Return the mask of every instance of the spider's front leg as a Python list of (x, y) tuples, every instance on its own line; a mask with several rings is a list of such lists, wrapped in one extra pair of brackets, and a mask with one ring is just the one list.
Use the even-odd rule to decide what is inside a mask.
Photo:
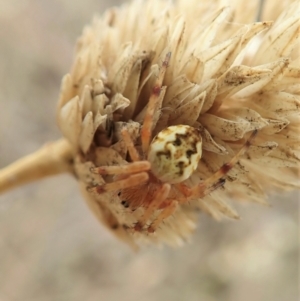
[(153, 117), (155, 112), (157, 109), (157, 105), (161, 91), (164, 78), (171, 56), (171, 52), (168, 52), (163, 62), (159, 72), (158, 76), (154, 85), (152, 88), (152, 92), (150, 96), (150, 98), (148, 102), (148, 105), (144, 119), (143, 125), (141, 130), (141, 134), (142, 150), (145, 155), (148, 151), (149, 146), (152, 135)]
[(112, 182), (103, 184), (102, 185), (98, 185), (93, 188), (97, 193), (101, 193), (123, 189), (129, 188), (135, 186), (137, 186), (148, 181), (149, 177), (148, 173), (146, 171), (150, 170), (150, 165), (148, 161), (138, 161), (140, 162), (129, 163), (128, 165), (112, 166), (103, 166), (99, 167), (91, 168), (91, 172), (102, 175), (109, 175), (111, 174), (116, 175), (116, 179)]
[(126, 164), (121, 165), (103, 166), (91, 168), (91, 172), (94, 173), (99, 174), (103, 176), (108, 175), (114, 175), (115, 177), (114, 181), (112, 182), (99, 185), (93, 188), (98, 193), (108, 192), (109, 191), (120, 190), (132, 187), (139, 185), (148, 181), (149, 177), (148, 172), (151, 168), (151, 164), (147, 161), (141, 161), (139, 155), (129, 134), (127, 129), (123, 128), (121, 132), (128, 151), (131, 158), (133, 162)]

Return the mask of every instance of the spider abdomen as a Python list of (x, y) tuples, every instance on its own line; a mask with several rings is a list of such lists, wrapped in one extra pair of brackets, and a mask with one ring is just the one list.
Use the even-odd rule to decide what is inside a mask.
[(202, 154), (202, 139), (199, 131), (196, 129), (187, 125), (177, 125), (168, 127), (157, 134), (153, 139), (149, 147), (148, 155), (148, 159), (151, 164), (151, 171), (160, 181), (172, 184), (179, 183), (189, 178), (196, 169)]

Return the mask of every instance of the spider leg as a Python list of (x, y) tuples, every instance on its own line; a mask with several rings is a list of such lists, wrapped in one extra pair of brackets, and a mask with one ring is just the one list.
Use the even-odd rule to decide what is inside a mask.
[(163, 62), (161, 67), (157, 78), (153, 88), (152, 87), (152, 92), (149, 100), (148, 105), (143, 124), (141, 131), (141, 137), (142, 147), (143, 153), (147, 153), (149, 146), (151, 138), (152, 131), (153, 117), (157, 104), (157, 101), (159, 97), (161, 90), (164, 77), (171, 56), (171, 52), (168, 52)]
[(151, 166), (151, 164), (147, 161), (139, 161), (131, 163), (124, 165), (103, 166), (98, 167), (94, 167), (89, 170), (93, 173), (94, 173), (102, 175), (109, 175), (116, 174), (114, 175), (121, 174), (126, 174), (137, 173), (150, 170)]
[(140, 219), (136, 224), (134, 227), (135, 232), (136, 231), (142, 231), (145, 225), (148, 221), (152, 215), (161, 205), (166, 199), (168, 196), (171, 188), (170, 184), (164, 183), (159, 189), (156, 193), (154, 198), (146, 208), (144, 213)]
[[(179, 204), (183, 204), (188, 202), (189, 198), (185, 197), (177, 197), (177, 199), (175, 200), (170, 200), (169, 202), (158, 216), (154, 222), (149, 226), (148, 230), (149, 234), (155, 232), (160, 223), (170, 216), (174, 213), (178, 205)], [(209, 187), (204, 187), (203, 194), (204, 196), (209, 194), (217, 189), (221, 187), (225, 184), (225, 179), (221, 178), (215, 183)], [(179, 184), (175, 185), (181, 193), (186, 196), (190, 194), (190, 188), (185, 185)]]
[(201, 198), (205, 196), (213, 191), (219, 187), (224, 185), (225, 181), (223, 178), (234, 166), (238, 161), (245, 153), (250, 147), (252, 142), (257, 134), (257, 130), (255, 130), (250, 136), (244, 145), (229, 162), (224, 164), (220, 169), (207, 179), (201, 183), (193, 187), (189, 188), (183, 184), (179, 186), (180, 191), (186, 196), (190, 198), (191, 197), (196, 197)]
[(101, 185), (97, 185), (93, 187), (88, 188), (88, 191), (92, 192), (92, 191), (96, 192), (100, 194), (106, 192), (125, 189), (131, 187), (140, 185), (148, 181), (149, 177), (148, 173), (146, 172), (141, 172), (131, 175), (130, 175), (124, 179), (120, 179), (110, 183), (106, 183)]
[[(201, 195), (197, 195), (197, 197), (203, 197), (211, 193), (217, 189), (225, 185), (226, 180), (222, 178), (221, 178), (216, 182), (211, 185), (212, 186), (207, 186), (207, 185), (205, 182), (205, 181), (195, 186), (199, 191), (202, 191)], [(195, 194), (193, 194), (192, 188), (189, 187), (184, 184), (179, 183), (177, 186), (177, 187), (179, 190), (185, 197), (179, 197), (177, 201), (179, 202), (177, 203), (183, 204), (187, 202), (190, 198), (191, 196), (195, 196)]]
[(127, 130), (124, 128), (121, 133), (122, 133), (123, 137), (129, 153), (133, 161), (132, 163), (121, 165), (103, 166), (97, 167), (93, 167), (89, 170), (93, 173), (103, 175), (116, 175), (115, 181), (108, 183), (103, 184), (88, 188), (90, 191), (94, 191), (100, 194), (101, 193), (111, 191), (120, 190), (136, 186), (148, 181), (149, 177), (148, 172), (151, 168), (151, 164), (147, 161), (140, 161), (139, 155)]
[[(147, 161), (140, 161), (139, 155), (127, 130), (123, 128), (122, 133), (124, 140), (131, 158), (134, 161), (131, 163), (122, 165), (118, 165), (102, 166), (89, 168), (92, 173), (103, 175), (124, 175), (118, 178), (123, 178), (122, 183), (121, 180), (116, 181), (118, 184), (123, 183), (127, 179), (130, 179), (134, 173), (143, 174), (143, 172), (151, 169), (151, 164)], [(105, 187), (115, 187), (111, 183), (107, 183)], [(130, 175), (127, 178), (126, 175)]]
[(136, 148), (135, 147), (133, 142), (131, 138), (127, 129), (125, 128), (124, 127), (121, 131), (121, 133), (123, 137), (124, 141), (126, 145), (130, 156), (133, 162), (139, 161), (140, 159), (140, 157)]
[(147, 230), (148, 230), (149, 233), (154, 233), (159, 226), (163, 221), (174, 213), (178, 205), (178, 201), (177, 203), (176, 200), (170, 200), (168, 205), (164, 208), (162, 210), (155, 220), (151, 223)]

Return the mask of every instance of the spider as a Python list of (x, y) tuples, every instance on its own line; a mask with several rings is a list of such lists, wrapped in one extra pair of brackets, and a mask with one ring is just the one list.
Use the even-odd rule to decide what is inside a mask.
[[(126, 128), (122, 128), (122, 135), (132, 162), (125, 165), (109, 166), (99, 166), (90, 170), (101, 175), (114, 175), (114, 181), (93, 187), (95, 191), (100, 194), (111, 191), (118, 191), (118, 195), (122, 200), (123, 207), (135, 209), (142, 206), (146, 210), (133, 227), (133, 231), (153, 233), (164, 220), (173, 214), (179, 204), (183, 204), (192, 199), (200, 199), (204, 197), (225, 184), (224, 176), (229, 172), (239, 159), (248, 149), (257, 132), (256, 129), (245, 144), (229, 162), (225, 164), (209, 178), (192, 187), (182, 183), (189, 178), (197, 168), (202, 152), (202, 139), (199, 130), (187, 125), (178, 125), (167, 127), (157, 134), (152, 140), (153, 116), (156, 111), (164, 77), (172, 53), (168, 53), (162, 64), (151, 94), (140, 134), (142, 152), (138, 151)], [(159, 212), (153, 219), (153, 214)]]

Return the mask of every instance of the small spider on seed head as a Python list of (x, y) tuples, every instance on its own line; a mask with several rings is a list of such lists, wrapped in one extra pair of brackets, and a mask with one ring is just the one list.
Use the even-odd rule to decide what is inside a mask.
[[(122, 135), (132, 161), (126, 165), (93, 167), (92, 172), (104, 175), (115, 175), (114, 181), (91, 188), (99, 194), (110, 191), (119, 191), (118, 195), (122, 200), (124, 207), (134, 210), (139, 207), (145, 207), (144, 213), (133, 227), (133, 231), (146, 231), (152, 234), (163, 221), (175, 212), (177, 205), (186, 203), (190, 200), (202, 198), (225, 184), (224, 176), (229, 172), (239, 159), (248, 149), (257, 132), (255, 129), (245, 144), (234, 157), (211, 176), (204, 181), (192, 187), (188, 187), (183, 182), (189, 178), (197, 168), (202, 154), (202, 139), (199, 130), (187, 125), (181, 125), (169, 126), (158, 133), (151, 141), (152, 135), (153, 115), (157, 109), (157, 105), (167, 67), (171, 56), (170, 51), (163, 62), (157, 79), (151, 94), (141, 131), (142, 155), (138, 152), (126, 128), (122, 129)], [(153, 218), (158, 209), (159, 213)]]

